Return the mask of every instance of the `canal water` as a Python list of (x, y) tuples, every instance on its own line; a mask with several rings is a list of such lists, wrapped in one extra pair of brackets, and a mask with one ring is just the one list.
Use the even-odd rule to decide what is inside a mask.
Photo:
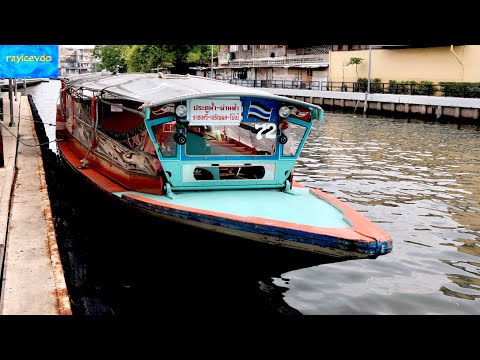
[[(424, 121), (327, 112), (323, 123), (316, 123), (295, 169), (295, 179), (307, 186), (320, 189), (346, 202), (378, 225), (393, 237), (393, 252), (374, 259), (342, 260), (274, 247), (148, 219), (111, 204), (94, 189), (77, 179), (57, 161), (55, 143), (50, 148), (50, 155), (44, 160), (60, 252), (74, 314), (186, 315), (273, 314), (283, 315), (362, 314), (480, 314), (480, 129), (476, 126)], [(54, 137), (55, 105), (58, 95), (59, 81), (49, 81), (29, 88), (50, 140)]]

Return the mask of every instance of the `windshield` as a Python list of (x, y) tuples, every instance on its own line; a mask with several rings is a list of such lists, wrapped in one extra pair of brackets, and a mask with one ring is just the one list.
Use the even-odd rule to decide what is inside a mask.
[(243, 156), (274, 155), (276, 148), (276, 139), (277, 133), (275, 124), (269, 123), (252, 123), (242, 122), (239, 126), (235, 125), (207, 126), (189, 126), (187, 129), (187, 141), (185, 151), (187, 155)]
[[(185, 145), (185, 154), (190, 156), (271, 156), (276, 154), (276, 141), (278, 134), (277, 126), (273, 123), (263, 122), (241, 122), (239, 126), (235, 125), (199, 126), (187, 126), (186, 131), (187, 141)], [(163, 158), (171, 158), (177, 156), (177, 148), (175, 140), (175, 136), (177, 129), (175, 121), (168, 122), (168, 123), (152, 126), (152, 130)], [(283, 130), (283, 134), (287, 137), (287, 141), (283, 146), (282, 156), (295, 156), (306, 130), (305, 126), (289, 123), (289, 127)]]

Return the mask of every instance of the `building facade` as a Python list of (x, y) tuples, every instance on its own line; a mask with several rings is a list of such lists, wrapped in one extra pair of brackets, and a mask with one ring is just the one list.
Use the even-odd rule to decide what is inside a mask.
[(286, 45), (219, 45), (219, 51), (218, 58), (213, 70), (215, 79), (228, 80), (238, 79), (261, 80), (317, 81), (327, 81), (328, 76), (329, 58), (329, 53), (332, 48), (331, 45), (306, 46)]
[(95, 64), (99, 61), (92, 56), (93, 49), (87, 48), (72, 48), (60, 46), (59, 51), (59, 64), (60, 62), (59, 74), (61, 77), (66, 76), (77, 74), (82, 74), (95, 71)]
[[(391, 46), (381, 45), (383, 46), (372, 46), (370, 67), (371, 79), (379, 78), (382, 83), (387, 83), (391, 80), (400, 81), (429, 81), (434, 83), (445, 82), (480, 82), (480, 45), (461, 45), (427, 46), (419, 47), (403, 45)], [(359, 78), (368, 78), (368, 73), (370, 53), (368, 49), (350, 51), (332, 51), (329, 60), (329, 81), (336, 82), (357, 82), (357, 72)], [(362, 59), (362, 63), (357, 66), (347, 65), (351, 57), (357, 57)]]

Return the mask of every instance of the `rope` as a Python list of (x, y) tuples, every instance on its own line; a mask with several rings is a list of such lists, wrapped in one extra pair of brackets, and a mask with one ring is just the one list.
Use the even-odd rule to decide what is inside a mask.
[(10, 131), (7, 126), (4, 125), (0, 123), (0, 125), (8, 131), (17, 141), (26, 146), (33, 147), (37, 146), (41, 146), (54, 142), (63, 141), (61, 140), (54, 140), (47, 142), (43, 143), (36, 145), (38, 144), (31, 145), (33, 144), (27, 144), (22, 141), (21, 141), (19, 136), (17, 136)]
[[(42, 124), (50, 126), (54, 126), (57, 124), (53, 123), (46, 123), (42, 121), (38, 120), (30, 119), (32, 118), (28, 117), (15, 115), (13, 117), (20, 120), (27, 120), (39, 123), (44, 123)], [(1, 112), (0, 112), (0, 117), (4, 117), (2, 116), (6, 114)]]

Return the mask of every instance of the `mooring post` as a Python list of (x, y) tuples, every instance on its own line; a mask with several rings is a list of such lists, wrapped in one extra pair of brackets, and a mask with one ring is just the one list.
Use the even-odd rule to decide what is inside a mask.
[[(3, 127), (0, 123), (0, 168), (3, 167), (4, 167), (4, 155), (3, 144), (3, 140), (2, 129)], [(4, 119), (3, 112), (4, 114), (3, 107), (3, 98), (4, 97), (0, 96), (0, 121), (3, 121)]]
[[(3, 126), (1, 124), (0, 126), (0, 167), (4, 167), (4, 158), (3, 141), (2, 130)], [(3, 98), (4, 97), (0, 96), (0, 121), (3, 121), (4, 117), (3, 116)]]
[(18, 101), (17, 94), (17, 80), (15, 79), (13, 79), (14, 87), (15, 101)]
[(0, 168), (3, 168), (4, 166), (4, 158), (3, 141), (2, 130), (3, 126), (0, 126)]
[(15, 124), (14, 120), (14, 116), (13, 109), (14, 109), (13, 105), (12, 82), (12, 78), (9, 78), (9, 98), (10, 118), (9, 127), (13, 127)]

